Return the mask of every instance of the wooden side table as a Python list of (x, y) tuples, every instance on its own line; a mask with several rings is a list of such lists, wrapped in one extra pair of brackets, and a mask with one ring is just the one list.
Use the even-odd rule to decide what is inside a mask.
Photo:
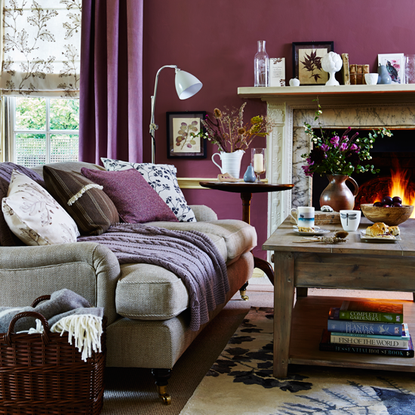
[[(294, 184), (279, 184), (257, 183), (235, 182), (204, 181), (203, 181), (199, 183), (202, 187), (218, 190), (236, 193), (240, 193), (242, 201), (242, 220), (249, 224), (250, 224), (250, 206), (253, 193), (259, 193), (289, 190), (293, 188)], [(266, 261), (260, 258), (254, 257), (254, 266), (264, 272), (272, 283), (274, 283), (274, 272), (272, 266)]]

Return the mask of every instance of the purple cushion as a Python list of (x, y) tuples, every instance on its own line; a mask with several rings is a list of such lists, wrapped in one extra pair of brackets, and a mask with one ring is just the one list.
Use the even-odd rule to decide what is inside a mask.
[(153, 221), (177, 221), (177, 218), (168, 206), (137, 170), (132, 169), (121, 171), (105, 171), (82, 168), (81, 171), (84, 176), (96, 183), (102, 185), (105, 193), (110, 197), (117, 209), (120, 216), (124, 222), (131, 223), (143, 223)]
[(24, 174), (39, 184), (43, 187), (46, 187), (43, 178), (39, 174), (32, 170), (23, 166), (21, 166), (11, 162), (4, 162), (0, 164), (0, 177), (4, 179), (9, 183), (13, 170), (16, 170)]

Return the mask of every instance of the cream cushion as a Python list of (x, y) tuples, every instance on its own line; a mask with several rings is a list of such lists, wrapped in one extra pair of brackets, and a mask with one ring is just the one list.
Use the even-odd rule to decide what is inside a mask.
[(14, 234), (27, 245), (45, 245), (76, 242), (79, 232), (76, 224), (66, 211), (58, 204), (48, 192), (32, 179), (14, 169), (12, 174), (7, 197), (2, 199), (2, 209), (4, 216), (6, 222)]
[[(188, 307), (189, 298), (182, 280), (173, 273), (163, 268), (149, 264), (127, 264), (121, 266), (122, 276), (118, 281), (116, 291), (116, 310), (118, 314), (131, 319), (148, 320), (166, 320), (177, 316)], [(228, 266), (239, 259), (241, 255), (253, 249), (257, 242), (255, 229), (250, 225), (238, 220), (218, 220), (210, 222), (195, 222), (191, 223), (177, 222), (155, 222), (161, 227), (176, 230), (187, 230), (203, 232), (213, 241), (219, 252), (226, 262)]]

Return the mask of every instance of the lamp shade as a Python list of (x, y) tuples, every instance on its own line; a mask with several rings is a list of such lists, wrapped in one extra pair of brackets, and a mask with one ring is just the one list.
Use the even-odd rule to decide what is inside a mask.
[(175, 83), (176, 91), (179, 99), (184, 100), (189, 98), (196, 94), (202, 87), (203, 85), (196, 77), (189, 73), (176, 68)]

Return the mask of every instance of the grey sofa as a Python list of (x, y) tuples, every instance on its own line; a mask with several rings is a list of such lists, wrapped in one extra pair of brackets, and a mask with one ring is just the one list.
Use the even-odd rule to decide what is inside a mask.
[[(166, 391), (167, 381), (175, 364), (206, 324), (197, 332), (189, 330), (188, 293), (182, 281), (171, 272), (158, 266), (147, 264), (125, 264), (121, 266), (113, 253), (106, 246), (90, 242), (80, 242), (58, 245), (38, 246), (0, 247), (0, 306), (26, 306), (39, 296), (64, 288), (71, 289), (84, 297), (94, 306), (103, 307), (108, 320), (107, 333), (107, 366), (150, 368), (155, 378), (159, 393), (164, 403), (170, 403), (170, 398)], [(256, 244), (256, 233), (253, 227), (240, 220), (219, 220), (213, 210), (206, 206), (191, 206), (197, 218), (197, 222), (152, 222), (151, 225), (172, 229), (201, 231), (211, 238), (226, 261), (230, 287), (225, 303), (219, 305), (210, 315), (210, 320), (214, 318), (237, 291), (244, 287), (252, 274), (254, 263), (251, 251)], [(80, 171), (81, 167), (103, 169), (99, 166), (81, 162), (77, 163), (52, 163), (53, 168), (69, 171)], [(42, 175), (42, 168), (34, 169)]]

